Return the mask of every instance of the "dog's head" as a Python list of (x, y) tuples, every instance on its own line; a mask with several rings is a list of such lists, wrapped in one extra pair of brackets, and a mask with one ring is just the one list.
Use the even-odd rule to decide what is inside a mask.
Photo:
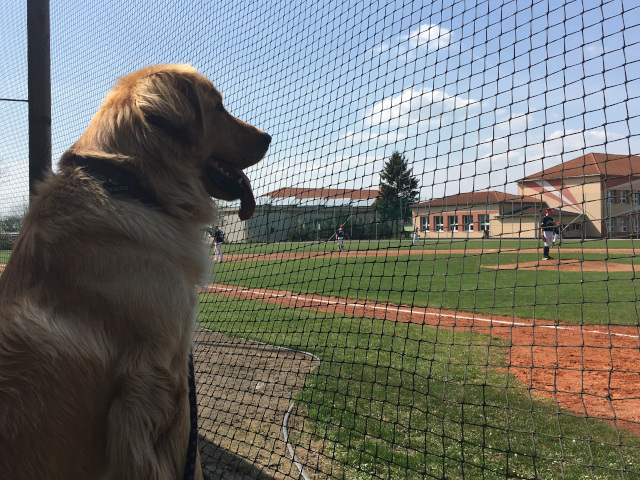
[[(258, 163), (264, 156), (272, 139), (268, 134), (234, 117), (224, 108), (222, 96), (210, 81), (188, 65), (160, 65), (145, 68), (122, 78), (109, 94), (87, 130), (60, 162), (63, 166), (70, 155), (80, 155), (102, 158), (106, 161), (119, 164), (140, 177), (140, 181), (155, 194), (163, 205), (170, 210), (178, 208), (205, 222), (211, 210), (210, 197), (226, 200), (241, 199), (240, 218), (245, 220), (253, 214), (255, 203), (249, 180), (241, 170)], [(205, 207), (202, 196), (208, 197)]]

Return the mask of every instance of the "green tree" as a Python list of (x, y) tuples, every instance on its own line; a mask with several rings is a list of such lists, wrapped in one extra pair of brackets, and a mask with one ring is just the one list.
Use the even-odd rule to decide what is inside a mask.
[(385, 164), (380, 176), (381, 179), (377, 204), (377, 208), (382, 221), (392, 221), (395, 225), (396, 233), (400, 236), (402, 232), (402, 227), (406, 219), (411, 219), (412, 213), (411, 206), (419, 200), (419, 182), (409, 167), (408, 162), (404, 155), (395, 150)]

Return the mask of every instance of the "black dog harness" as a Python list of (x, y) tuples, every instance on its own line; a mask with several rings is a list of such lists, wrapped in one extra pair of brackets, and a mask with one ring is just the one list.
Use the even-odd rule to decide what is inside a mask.
[(190, 353), (189, 358), (188, 372), (189, 370), (189, 393), (190, 415), (190, 421), (191, 425), (189, 439), (186, 463), (183, 478), (186, 480), (192, 480), (194, 479), (197, 456), (197, 431), (198, 427), (197, 422), (197, 403), (193, 361), (193, 357)]
[(102, 188), (113, 195), (126, 195), (139, 201), (146, 206), (152, 207), (161, 205), (155, 195), (154, 195), (140, 185), (140, 181), (136, 175), (118, 166), (102, 160), (89, 157), (85, 157), (74, 154), (67, 158), (70, 165), (82, 168), (85, 173), (95, 180), (101, 183)]

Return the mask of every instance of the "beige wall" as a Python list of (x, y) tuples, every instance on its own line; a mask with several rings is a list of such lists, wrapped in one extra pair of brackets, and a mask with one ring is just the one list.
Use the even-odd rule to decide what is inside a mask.
[(520, 239), (531, 239), (536, 238), (539, 228), (540, 217), (538, 216), (526, 215), (528, 216), (517, 216), (501, 218), (492, 218), (490, 227), (491, 237), (496, 237)]
[[(603, 196), (602, 208), (603, 208), (604, 228), (611, 236), (624, 236), (633, 233), (640, 233), (640, 195), (633, 195), (640, 192), (640, 181), (634, 177), (631, 179), (611, 179), (608, 183), (606, 192)], [(609, 232), (609, 219), (613, 220), (613, 232)], [(608, 192), (613, 192), (612, 204), (610, 202)]]
[[(519, 194), (534, 197), (553, 208), (561, 209), (569, 214), (577, 214), (584, 213), (585, 217), (584, 225), (586, 237), (602, 237), (603, 219), (602, 200), (603, 196), (600, 177), (582, 177), (566, 178), (562, 180), (552, 180), (546, 181), (532, 180), (519, 183)], [(559, 218), (556, 213), (554, 220), (567, 224), (576, 217), (572, 215), (569, 219)]]
[[(640, 192), (640, 177), (620, 177), (609, 179), (605, 185), (600, 176), (591, 176), (544, 180), (529, 180), (518, 183), (519, 195), (535, 198), (539, 202), (561, 211), (554, 214), (554, 220), (565, 225), (572, 224), (563, 234), (565, 238), (602, 237), (607, 235), (607, 219), (612, 218), (614, 223), (613, 236), (640, 233), (640, 198), (637, 204), (633, 204), (633, 192)], [(419, 207), (414, 210), (413, 227), (419, 227), (421, 238), (480, 238), (484, 234), (479, 228), (477, 214), (490, 214), (489, 237), (524, 238), (538, 238), (541, 214), (509, 217), (498, 217), (499, 208), (498, 204), (464, 209), (460, 206), (455, 209), (444, 207), (442, 210), (434, 206)], [(465, 232), (463, 223), (463, 215), (474, 215), (474, 232)], [(452, 232), (448, 226), (448, 216), (458, 216), (458, 232)], [(434, 220), (435, 215), (443, 217), (444, 230), (440, 232), (435, 231)], [(429, 231), (425, 232), (421, 230), (422, 220), (424, 216), (429, 216)], [(609, 205), (607, 198), (607, 190), (615, 191), (615, 203)], [(627, 192), (626, 203), (621, 203), (620, 198), (623, 191)], [(573, 230), (576, 224), (580, 224), (581, 230)], [(504, 209), (511, 210), (507, 204)]]
[[(520, 239), (532, 239), (539, 238), (540, 234), (540, 228), (541, 214), (492, 219), (491, 225), (492, 237), (498, 237)], [(571, 214), (567, 214), (562, 221), (563, 225), (568, 226), (562, 233), (563, 238), (582, 238), (583, 234), (582, 229), (584, 226), (581, 215)], [(574, 228), (575, 224), (580, 224), (580, 231)], [(555, 215), (554, 220), (559, 221), (558, 217)]]
[[(489, 215), (489, 222), (491, 226), (491, 219), (499, 213), (497, 205), (479, 205), (466, 208), (459, 207), (455, 209), (445, 210), (441, 210), (437, 207), (433, 206), (427, 207), (418, 207), (414, 209), (414, 215), (412, 221), (412, 226), (419, 229), (419, 236), (422, 238), (482, 238), (485, 234), (481, 229), (478, 215)], [(469, 215), (473, 217), (473, 231), (466, 231), (464, 228), (464, 216)], [(434, 216), (443, 216), (443, 231), (436, 231)], [(449, 226), (449, 216), (456, 216), (458, 224), (457, 231), (452, 231)], [(422, 231), (422, 220), (425, 216), (429, 218), (429, 231)]]
[(239, 219), (237, 211), (229, 212), (220, 211), (219, 225), (225, 236), (225, 242), (234, 243), (246, 241), (246, 229), (244, 223)]

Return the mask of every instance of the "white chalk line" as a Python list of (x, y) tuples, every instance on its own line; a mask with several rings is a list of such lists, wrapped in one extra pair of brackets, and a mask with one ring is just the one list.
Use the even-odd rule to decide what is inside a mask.
[(433, 316), (475, 321), (507, 326), (530, 327), (572, 331), (583, 333), (639, 339), (638, 335), (634, 335), (611, 332), (604, 332), (597, 330), (587, 330), (575, 327), (556, 325), (533, 325), (529, 323), (521, 322), (499, 320), (488, 318), (484, 318), (477, 316), (468, 316), (457, 314), (449, 314), (434, 312), (423, 311), (419, 309), (396, 308), (392, 307), (376, 305), (370, 305), (356, 302), (340, 301), (289, 294), (279, 294), (271, 292), (263, 292), (258, 290), (232, 287), (226, 287), (210, 284), (206, 284), (207, 288), (216, 290), (251, 294), (274, 298), (288, 298), (296, 300), (310, 301), (322, 304), (361, 308), (365, 309), (380, 310), (402, 313), (407, 313), (428, 316)]

